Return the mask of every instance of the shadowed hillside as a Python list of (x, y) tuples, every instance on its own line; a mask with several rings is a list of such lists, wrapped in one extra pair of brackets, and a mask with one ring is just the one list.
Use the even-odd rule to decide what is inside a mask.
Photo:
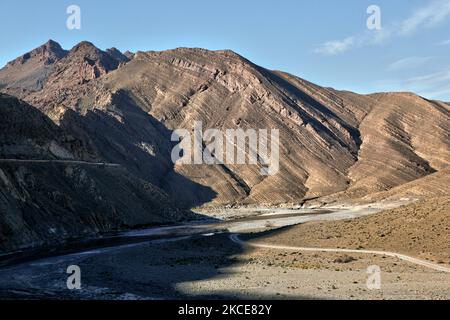
[(69, 240), (93, 237), (109, 232), (148, 225), (163, 224), (194, 218), (194, 215), (177, 207), (164, 192), (147, 181), (137, 178), (120, 166), (98, 165), (99, 160), (84, 146), (82, 142), (67, 134), (37, 109), (13, 97), (1, 94), (0, 99), (0, 173), (0, 253), (21, 248), (61, 244)]
[[(424, 99), (411, 93), (393, 93), (364, 95), (324, 88), (283, 72), (267, 70), (250, 62), (232, 51), (213, 51), (183, 48), (159, 52), (141, 52), (126, 56), (115, 50), (101, 51), (89, 42), (82, 42), (66, 53), (64, 57), (55, 62), (51, 72), (46, 76), (42, 89), (20, 94), (26, 101), (37, 107), (68, 132), (88, 145), (99, 158), (119, 163), (132, 173), (164, 189), (185, 204), (191, 206), (205, 204), (240, 204), (253, 203), (264, 204), (297, 203), (303, 199), (341, 193), (347, 197), (356, 198), (395, 187), (448, 167), (450, 160), (450, 110), (448, 104)], [(202, 121), (204, 130), (208, 128), (227, 129), (278, 129), (280, 133), (280, 172), (272, 176), (260, 175), (261, 165), (177, 165), (172, 171), (170, 132), (181, 128), (192, 130), (195, 121)], [(7, 78), (0, 76), (0, 80), (7, 83)]]

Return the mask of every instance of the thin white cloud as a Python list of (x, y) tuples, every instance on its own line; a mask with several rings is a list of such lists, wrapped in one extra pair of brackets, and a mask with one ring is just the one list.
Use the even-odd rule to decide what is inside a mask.
[(385, 43), (384, 42), (389, 39), (394, 35), (394, 30), (393, 32), (392, 27), (386, 27), (382, 29), (370, 32), (366, 32), (364, 39), (361, 39), (361, 44), (369, 44), (373, 45)]
[(409, 57), (401, 59), (392, 63), (388, 66), (386, 70), (389, 71), (395, 71), (406, 70), (410, 69), (417, 68), (425, 64), (432, 59), (434, 58), (432, 57), (422, 57), (412, 56), (414, 57)]
[(368, 45), (377, 45), (383, 43), (391, 37), (392, 31), (386, 28), (384, 29), (375, 31), (367, 32), (357, 35), (348, 37), (342, 40), (334, 40), (326, 42), (320, 45), (314, 52), (319, 54), (328, 55), (335, 55), (343, 53), (352, 48), (365, 46)]
[(323, 44), (318, 48), (314, 52), (322, 54), (327, 55), (335, 55), (344, 52), (350, 47), (354, 45), (354, 39), (353, 37), (349, 37), (341, 41), (338, 40), (334, 41), (330, 41)]
[(426, 28), (431, 28), (437, 26), (447, 19), (446, 18), (450, 16), (450, 0), (435, 0), (428, 5), (419, 9), (414, 12), (412, 16), (402, 22), (400, 30), (400, 34), (405, 35), (410, 34), (414, 32), (419, 28), (425, 27)]
[(438, 99), (450, 101), (449, 95), (450, 93), (450, 68), (442, 71), (411, 77), (400, 79), (390, 79), (377, 81), (372, 84), (380, 91), (409, 91), (431, 99)]
[(407, 83), (425, 88), (433, 88), (441, 85), (448, 84), (450, 80), (450, 70), (443, 70), (445, 71), (440, 71), (435, 73), (419, 76), (408, 78), (406, 81)]
[(438, 45), (444, 46), (449, 45), (450, 45), (450, 38), (449, 40), (445, 40), (438, 43)]
[(327, 55), (331, 55), (340, 54), (345, 52), (353, 47), (382, 44), (391, 38), (407, 36), (413, 34), (418, 28), (432, 28), (438, 26), (450, 17), (450, 0), (434, 0), (427, 5), (418, 9), (412, 13), (412, 15), (399, 23), (392, 24), (388, 27), (384, 27), (380, 30), (376, 30), (362, 33), (348, 37), (343, 40), (334, 40), (323, 43), (320, 47), (315, 50), (316, 53)]

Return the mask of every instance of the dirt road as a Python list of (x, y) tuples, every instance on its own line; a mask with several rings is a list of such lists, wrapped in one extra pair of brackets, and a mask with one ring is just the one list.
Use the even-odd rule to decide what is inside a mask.
[[(250, 218), (221, 222), (211, 220), (179, 226), (162, 227), (123, 233), (122, 237), (136, 239), (135, 243), (83, 250), (75, 253), (40, 259), (0, 269), (0, 298), (44, 299), (172, 299), (176, 298), (215, 299), (405, 299), (449, 299), (450, 280), (447, 271), (435, 269), (435, 265), (417, 261), (413, 258), (393, 253), (369, 251), (356, 251), (315, 248), (304, 248), (274, 245), (258, 240), (261, 231), (301, 223), (306, 221), (344, 219), (375, 213), (379, 209), (361, 208), (327, 209), (327, 213), (307, 212), (295, 213), (286, 216), (286, 211), (279, 215), (275, 212)], [(383, 289), (376, 291), (366, 290), (366, 268), (373, 264), (381, 266), (383, 273)], [(67, 271), (69, 265), (78, 265), (82, 273), (82, 289), (73, 291), (66, 289)], [(253, 241), (244, 245), (236, 233), (252, 232)], [(354, 259), (347, 263), (341, 263), (339, 254), (351, 252)], [(299, 249), (306, 249), (302, 254)]]
[(249, 246), (259, 248), (263, 248), (283, 250), (296, 251), (321, 252), (342, 253), (365, 254), (387, 256), (395, 258), (434, 270), (443, 272), (450, 273), (450, 268), (437, 264), (420, 259), (397, 253), (385, 251), (365, 250), (342, 249), (340, 248), (313, 248), (299, 247), (276, 245), (264, 243), (245, 242), (240, 239), (238, 234), (233, 234), (229, 236), (231, 240), (236, 243), (243, 246)]
[(73, 160), (49, 160), (41, 159), (33, 160), (11, 159), (0, 159), (0, 163), (22, 163), (26, 164), (27, 163), (32, 163), (36, 164), (41, 163), (54, 163), (59, 164), (80, 165), (99, 166), (110, 167), (118, 167), (122, 166), (120, 164), (110, 163), (102, 163), (92, 162)]

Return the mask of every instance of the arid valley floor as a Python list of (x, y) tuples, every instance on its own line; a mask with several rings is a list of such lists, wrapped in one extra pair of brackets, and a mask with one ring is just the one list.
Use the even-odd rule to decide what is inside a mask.
[[(155, 231), (161, 235), (159, 239), (106, 248), (91, 249), (86, 251), (28, 262), (0, 270), (0, 297), (35, 299), (41, 298), (60, 299), (317, 299), (450, 299), (450, 263), (448, 245), (448, 213), (450, 201), (448, 197), (411, 204), (391, 201), (353, 208), (305, 209), (228, 209), (229, 217), (223, 222), (206, 221), (181, 227), (158, 228), (126, 233), (127, 237), (150, 235)], [(387, 250), (421, 258), (447, 270), (441, 271), (382, 254), (326, 252), (297, 250), (289, 247), (344, 248), (359, 250)], [(414, 219), (420, 219), (423, 214), (432, 216), (436, 210), (446, 210), (447, 218), (439, 223), (434, 239), (423, 239), (423, 235), (426, 230), (414, 228)], [(82, 271), (82, 290), (69, 291), (66, 286), (66, 267), (74, 264), (79, 265)], [(367, 267), (377, 265), (381, 270), (381, 289), (369, 290), (366, 284), (368, 278)], [(396, 229), (387, 231), (384, 215), (390, 214), (393, 221), (401, 221), (402, 215), (416, 213), (409, 216), (411, 228)], [(413, 231), (408, 235), (417, 245), (403, 245), (402, 240), (408, 241), (407, 230)], [(244, 211), (246, 218), (235, 218)], [(370, 228), (370, 235), (365, 234), (365, 227)], [(237, 234), (241, 242), (232, 241)], [(390, 207), (398, 207), (387, 211), (382, 210)], [(249, 210), (254, 213), (249, 217)]]

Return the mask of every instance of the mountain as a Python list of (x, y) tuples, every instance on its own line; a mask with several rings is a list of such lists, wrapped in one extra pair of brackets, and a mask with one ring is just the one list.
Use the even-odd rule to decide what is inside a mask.
[(425, 176), (431, 173), (448, 168), (450, 156), (449, 138), (450, 128), (450, 108), (439, 101), (431, 101), (410, 93), (384, 93), (363, 96), (363, 100), (355, 94), (346, 94), (349, 103), (362, 103), (370, 107), (370, 111), (359, 124), (358, 129), (361, 133), (362, 141), (357, 162), (349, 170), (349, 176), (353, 182), (346, 192), (355, 198), (378, 191), (382, 191)]
[[(43, 112), (64, 130), (89, 146), (94, 154), (103, 161), (119, 163), (130, 173), (163, 189), (185, 206), (239, 204), (274, 204), (300, 202), (304, 199), (334, 194), (355, 198), (386, 190), (428, 175), (448, 167), (450, 160), (450, 108), (448, 104), (428, 100), (411, 93), (388, 93), (365, 95), (325, 88), (284, 72), (265, 69), (228, 50), (212, 51), (201, 49), (180, 48), (161, 52), (138, 52), (133, 55), (120, 53), (115, 50), (102, 51), (90, 43), (82, 41), (54, 64), (41, 89), (24, 93), (19, 96)], [(261, 164), (249, 165), (220, 164), (214, 165), (173, 165), (170, 156), (174, 144), (170, 140), (172, 132), (177, 129), (192, 130), (196, 121), (202, 121), (203, 128), (232, 129), (278, 129), (280, 134), (280, 169), (278, 174), (266, 176), (260, 174)], [(0, 73), (0, 83), (8, 83), (8, 78), (2, 76), (3, 69)]]
[(63, 50), (59, 44), (51, 40), (50, 39), (47, 43), (27, 53), (8, 63), (4, 68), (0, 70), (0, 88), (7, 89), (13, 92), (20, 93), (23, 91), (41, 90), (47, 77), (53, 70), (53, 67), (55, 63), (63, 58), (67, 55), (67, 51)]
[(390, 200), (409, 199), (426, 199), (434, 197), (441, 197), (450, 196), (450, 168), (444, 169), (419, 179), (400, 185), (389, 190), (367, 195), (363, 199), (368, 202), (372, 202), (386, 199)]
[(41, 91), (45, 84), (50, 85), (58, 81), (58, 79), (64, 79), (66, 86), (68, 81), (76, 85), (99, 77), (117, 68), (122, 63), (131, 60), (114, 47), (103, 52), (92, 44), (86, 41), (81, 42), (69, 51), (63, 50), (60, 45), (51, 39), (47, 43), (8, 63), (4, 68), (0, 70), (0, 88), (3, 88), (3, 92), (9, 93), (19, 97), (23, 97), (35, 92)]
[[(98, 236), (108, 232), (150, 225), (174, 222), (193, 217), (190, 213), (178, 208), (163, 191), (151, 184), (132, 175), (121, 167), (101, 165), (93, 165), (76, 161), (99, 162), (96, 157), (82, 141), (65, 132), (40, 111), (12, 96), (0, 94), (0, 175), (0, 253), (19, 249), (64, 243), (69, 240)], [(42, 162), (28, 160), (47, 160)]]

